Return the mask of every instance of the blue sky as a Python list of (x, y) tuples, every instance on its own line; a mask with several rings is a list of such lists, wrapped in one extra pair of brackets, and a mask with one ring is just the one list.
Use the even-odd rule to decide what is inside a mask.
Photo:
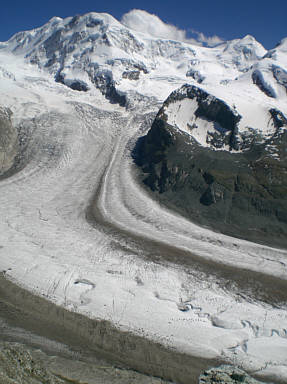
[(5, 1), (5, 6), (1, 6), (0, 23), (0, 41), (5, 41), (13, 34), (19, 31), (30, 29), (42, 25), (54, 16), (67, 17), (92, 11), (110, 13), (119, 20), (125, 12), (135, 8), (142, 9), (159, 16), (162, 20), (185, 30), (189, 33), (193, 30), (200, 32), (207, 36), (216, 35), (227, 40), (251, 34), (268, 49), (274, 47), (283, 37), (287, 37), (287, 0), (213, 0), (167, 0), (163, 1), (139, 0), (105, 0), (100, 1), (82, 0), (50, 0), (46, 1), (32, 0)]

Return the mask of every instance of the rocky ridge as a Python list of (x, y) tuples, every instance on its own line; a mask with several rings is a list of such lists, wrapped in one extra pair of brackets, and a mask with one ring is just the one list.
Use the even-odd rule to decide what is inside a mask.
[[(236, 81), (241, 77), (247, 74), (249, 86), (254, 82), (257, 86), (260, 82), (254, 79), (255, 74), (264, 82), (264, 71), (269, 73), (274, 72), (274, 79), (278, 84), (273, 87), (275, 92), (278, 87), (285, 87), (285, 78), (284, 71), (277, 62), (275, 73), (268, 63), (276, 61), (276, 52), (267, 52), (264, 47), (251, 36), (222, 43), (212, 48), (202, 47), (184, 42), (161, 38), (156, 38), (147, 34), (132, 30), (109, 15), (92, 12), (87, 14), (62, 19), (58, 17), (53, 18), (40, 28), (17, 33), (9, 41), (0, 44), (0, 50), (11, 52), (15, 55), (25, 57), (26, 61), (50, 73), (56, 81), (65, 85), (76, 91), (86, 92), (94, 88), (99, 89), (102, 94), (112, 102), (124, 106), (128, 104), (127, 98), (130, 92), (150, 95), (155, 94), (162, 97), (163, 88), (156, 90), (155, 84), (164, 82), (167, 91), (174, 89), (187, 80), (195, 83), (214, 84), (225, 84)], [(164, 92), (163, 99), (168, 95)]]
[(286, 154), (287, 140), (287, 120), (283, 113), (275, 109), (270, 109), (269, 114), (273, 127), (272, 135), (264, 136), (253, 130), (245, 131), (239, 129), (242, 116), (225, 102), (194, 86), (186, 85), (170, 95), (156, 117), (148, 134), (139, 142), (136, 160), (143, 170), (143, 182), (166, 204), (194, 221), (230, 235), (279, 246), (286, 246), (287, 230), (287, 180), (286, 176), (287, 160)]

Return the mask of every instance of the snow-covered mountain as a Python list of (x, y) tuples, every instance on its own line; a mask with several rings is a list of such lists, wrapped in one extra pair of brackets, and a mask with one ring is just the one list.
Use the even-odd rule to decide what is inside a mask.
[[(286, 56), (280, 54), (284, 52), (284, 41), (275, 50), (268, 52), (251, 36), (223, 43), (214, 48), (204, 48), (179, 41), (167, 40), (131, 30), (107, 14), (90, 13), (90, 14), (63, 19), (55, 17), (42, 27), (30, 31), (17, 33), (6, 43), (2, 44), (2, 49), (12, 52), (18, 55), (25, 56), (26, 60), (46, 70), (69, 86), (78, 81), (83, 85), (83, 90), (98, 83), (98, 78), (104, 76), (115, 82), (117, 89), (124, 91), (133, 89), (144, 94), (157, 94), (156, 90), (148, 88), (152, 79), (153, 84), (186, 80), (191, 81), (196, 80), (207, 84), (217, 85), (239, 80), (237, 77), (247, 72), (251, 75), (257, 67), (267, 68), (271, 64), (279, 66), (286, 65)], [(277, 80), (279, 84), (279, 89), (274, 81), (270, 83), (279, 93), (280, 86), (285, 87)]]
[(54, 76), (56, 82), (60, 82), (75, 90), (86, 91), (96, 87), (109, 99), (122, 105), (133, 102), (136, 94), (155, 97), (162, 101), (174, 90), (185, 83), (200, 84), (201, 88), (236, 108), (241, 117), (238, 130), (247, 134), (253, 129), (265, 135), (274, 133), (275, 128), (269, 113), (271, 108), (277, 109), (283, 113), (286, 109), (287, 69), (286, 38), (275, 49), (268, 51), (249, 34), (242, 39), (224, 42), (212, 48), (198, 46), (179, 41), (167, 40), (129, 29), (111, 16), (106, 14), (89, 13), (83, 16), (77, 16), (64, 19), (55, 17), (42, 27), (30, 31), (17, 33), (7, 42), (1, 44), (1, 51), (13, 53)]
[[(0, 269), (6, 277), (27, 289), (73, 312), (78, 312), (100, 322), (105, 319), (118, 331), (128, 332), (129, 343), (97, 326), (80, 330), (81, 337), (137, 369), (183, 383), (195, 382), (200, 370), (214, 363), (224, 362), (239, 366), (256, 376), (278, 383), (287, 380), (286, 296), (287, 276), (286, 250), (282, 247), (286, 225), (286, 189), (287, 39), (268, 52), (251, 36), (207, 47), (186, 38), (183, 33), (171, 33), (166, 40), (163, 36), (167, 26), (161, 27), (160, 37), (156, 36), (157, 28), (132, 28), (126, 17), (121, 23), (108, 14), (91, 13), (64, 19), (55, 17), (42, 27), (14, 35), (9, 41), (0, 43), (0, 174)], [(220, 220), (228, 226), (227, 213), (238, 193), (237, 209), (244, 231), (251, 232), (261, 219), (244, 221), (246, 208), (253, 212), (246, 196), (256, 193), (255, 212), (261, 211), (265, 225), (272, 215), (281, 224), (275, 228), (282, 242), (271, 247), (233, 237), (234, 229), (227, 237), (226, 226), (213, 231), (203, 222), (200, 226), (158, 203), (139, 181), (133, 158), (139, 143), (146, 145), (140, 161), (150, 187), (161, 193), (168, 190), (174, 192), (192, 178), (196, 203), (206, 212), (199, 219), (211, 212), (213, 222)], [(185, 202), (181, 195), (175, 195), (175, 202)], [(78, 325), (65, 322), (76, 333)], [(272, 198), (283, 205), (274, 208)], [(272, 205), (261, 205), (262, 197)], [(149, 344), (138, 343), (143, 339)]]

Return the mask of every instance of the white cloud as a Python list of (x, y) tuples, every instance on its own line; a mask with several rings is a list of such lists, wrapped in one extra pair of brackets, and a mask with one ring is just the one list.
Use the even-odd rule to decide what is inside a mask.
[(134, 9), (123, 15), (121, 22), (126, 26), (130, 28), (139, 32), (146, 33), (154, 37), (159, 37), (167, 39), (176, 40), (198, 45), (202, 45), (213, 46), (223, 41), (218, 36), (214, 36), (208, 37), (203, 34), (196, 31), (192, 31), (198, 38), (191, 38), (187, 37), (186, 31), (179, 29), (173, 25), (165, 23), (158, 16), (149, 13), (143, 10)]
[(206, 36), (202, 33), (196, 31), (192, 31), (197, 35), (197, 40), (201, 43), (202, 43), (210, 47), (216, 46), (217, 45), (223, 42), (224, 40), (217, 36), (216, 35), (208, 37), (209, 36)]

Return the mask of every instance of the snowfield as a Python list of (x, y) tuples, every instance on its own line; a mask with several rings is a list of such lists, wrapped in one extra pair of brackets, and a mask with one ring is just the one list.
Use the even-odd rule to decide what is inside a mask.
[[(250, 65), (258, 66), (267, 83), (269, 78), (260, 68), (271, 64), (257, 58), (266, 54), (265, 49), (251, 37), (210, 48), (192, 46), (187, 43), (167, 41), (131, 31), (145, 47), (143, 54), (132, 39), (134, 52), (128, 50), (121, 39), (122, 25), (106, 15), (90, 14), (89, 21), (102, 18), (110, 30), (115, 42), (118, 37), (122, 46), (120, 51), (117, 42), (106, 50), (93, 52), (90, 61), (107, 66), (107, 59), (113, 60), (115, 87), (128, 95), (130, 102), (128, 109), (112, 103), (90, 82), (88, 74), (71, 61), (77, 55), (65, 57), (65, 84), (54, 80), (56, 69), (30, 63), (28, 54), (34, 38), (40, 41), (45, 33), (51, 35), (55, 25), (68, 23), (55, 17), (45, 30), (32, 30), (21, 49), (15, 48), (15, 41), (3, 43), (0, 52), (0, 105), (11, 109), (13, 122), (20, 132), (27, 131), (29, 138), (22, 170), (0, 181), (0, 271), (5, 271), (5, 276), (28, 290), (72, 311), (79, 312), (92, 318), (110, 320), (118, 329), (126, 330), (195, 356), (206, 358), (221, 358), (263, 378), (272, 378), (273, 382), (287, 381), (287, 251), (259, 245), (226, 236), (198, 226), (158, 205), (138, 182), (131, 152), (137, 138), (146, 133), (163, 100), (175, 89), (187, 82), (196, 83), (195, 79), (185, 76), (195, 52), (198, 61), (192, 64), (206, 77), (201, 86), (210, 93), (235, 105), (242, 117), (241, 128), (251, 126), (266, 135), (273, 131), (267, 120), (267, 110), (274, 106), (286, 113), (286, 95), (282, 78), (281, 84), (272, 79), (277, 98), (269, 97), (251, 81)], [(125, 48), (126, 56), (148, 67), (149, 73), (140, 73), (139, 80), (122, 79), (115, 59), (122, 58)], [(175, 110), (168, 118), (175, 119), (179, 129), (185, 130), (193, 107), (184, 102), (181, 115)], [(76, 79), (87, 82), (89, 89), (86, 93), (70, 89), (68, 79)], [(195, 139), (204, 146), (204, 137), (208, 129), (204, 121)], [(281, 66), (287, 63), (285, 50), (277, 48)], [(284, 288), (277, 300), (276, 288)], [(251, 54), (246, 47), (242, 57), (242, 46), (251, 48)]]

